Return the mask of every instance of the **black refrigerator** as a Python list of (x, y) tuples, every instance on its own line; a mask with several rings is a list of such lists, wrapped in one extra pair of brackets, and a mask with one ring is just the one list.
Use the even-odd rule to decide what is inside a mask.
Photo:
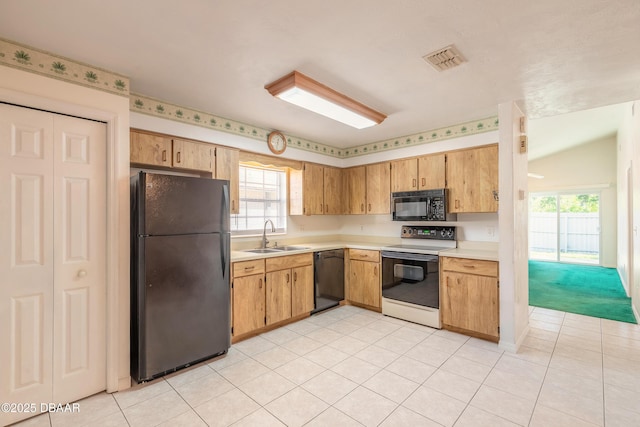
[(131, 377), (138, 382), (150, 380), (226, 352), (230, 345), (230, 280), (229, 181), (139, 172), (131, 180)]

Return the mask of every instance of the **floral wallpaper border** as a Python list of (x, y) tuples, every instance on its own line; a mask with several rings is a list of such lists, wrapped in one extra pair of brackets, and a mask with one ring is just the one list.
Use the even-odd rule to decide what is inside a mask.
[(49, 53), (48, 52), (0, 38), (0, 64), (49, 77), (127, 97), (129, 96), (130, 81), (127, 77), (73, 60)]
[[(415, 146), (442, 140), (497, 130), (499, 125), (497, 116), (487, 118), (419, 133), (344, 149), (334, 147), (292, 136), (286, 134), (288, 145), (291, 147), (339, 158), (354, 157), (411, 146)], [(270, 130), (227, 119), (204, 112), (176, 105), (132, 92), (130, 99), (130, 110), (141, 113), (240, 135), (266, 142)]]
[[(193, 109), (176, 105), (132, 92), (130, 99), (130, 110), (141, 113), (217, 130), (244, 136), (266, 142), (269, 134), (272, 130), (262, 128), (231, 120)], [(339, 158), (344, 157), (344, 150), (304, 139), (286, 135), (288, 146)]]

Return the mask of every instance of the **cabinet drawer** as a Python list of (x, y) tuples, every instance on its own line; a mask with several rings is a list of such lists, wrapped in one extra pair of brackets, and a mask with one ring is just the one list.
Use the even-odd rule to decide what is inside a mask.
[(255, 260), (238, 262), (233, 263), (233, 277), (241, 277), (254, 274), (264, 273), (265, 269), (265, 264), (264, 259)]
[(498, 263), (494, 261), (449, 257), (442, 257), (442, 269), (446, 271), (451, 271), (484, 276), (497, 277), (498, 275)]
[(375, 262), (379, 262), (380, 258), (379, 251), (368, 250), (354, 249), (349, 249), (349, 255), (350, 259), (354, 260), (358, 260)]
[(268, 258), (266, 260), (266, 272), (275, 271), (285, 269), (298, 267), (307, 265), (311, 265), (313, 261), (313, 253), (305, 253), (303, 254), (293, 255), (287, 256)]

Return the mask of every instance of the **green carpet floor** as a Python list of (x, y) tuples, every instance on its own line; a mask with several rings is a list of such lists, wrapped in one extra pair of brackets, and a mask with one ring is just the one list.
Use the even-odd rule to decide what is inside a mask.
[(627, 297), (616, 269), (596, 266), (575, 265), (540, 261), (529, 261), (529, 305), (580, 314), (630, 323), (637, 323), (631, 307), (631, 299)]

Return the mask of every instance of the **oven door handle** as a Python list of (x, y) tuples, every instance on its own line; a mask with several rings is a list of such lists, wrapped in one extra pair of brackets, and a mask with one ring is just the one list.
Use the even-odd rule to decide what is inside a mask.
[(433, 261), (438, 262), (438, 256), (436, 255), (421, 254), (413, 253), (402, 252), (388, 251), (382, 251), (381, 254), (382, 258), (390, 258), (402, 260), (421, 261)]

